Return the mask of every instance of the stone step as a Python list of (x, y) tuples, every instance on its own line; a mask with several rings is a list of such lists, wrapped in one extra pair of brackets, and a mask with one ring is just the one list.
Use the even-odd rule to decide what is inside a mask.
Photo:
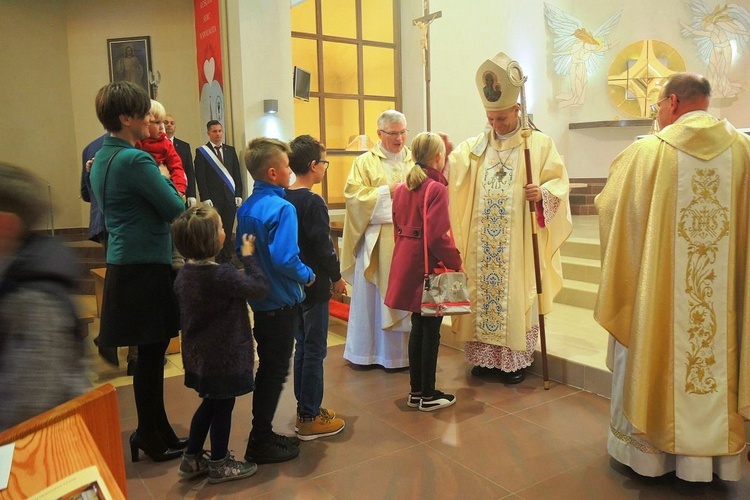
[(80, 240), (76, 241), (68, 241), (64, 244), (78, 256), (84, 258), (92, 258), (99, 257), (103, 259), (105, 258), (104, 248), (101, 244), (88, 240)]
[(94, 280), (90, 273), (91, 269), (106, 267), (105, 254), (103, 246), (98, 243), (88, 240), (78, 240), (76, 241), (66, 241), (65, 244), (74, 254), (80, 273), (76, 283), (76, 290), (78, 294), (87, 295), (94, 295)]
[(560, 249), (561, 255), (589, 259), (593, 259), (599, 261), (601, 257), (599, 239), (572, 237), (565, 241)]
[(598, 284), (564, 278), (563, 288), (555, 298), (555, 302), (593, 310), (595, 305), (598, 291)]
[(566, 279), (570, 279), (580, 281), (597, 284), (600, 282), (601, 272), (601, 266), (599, 260), (564, 255), (560, 257), (563, 270), (563, 275)]

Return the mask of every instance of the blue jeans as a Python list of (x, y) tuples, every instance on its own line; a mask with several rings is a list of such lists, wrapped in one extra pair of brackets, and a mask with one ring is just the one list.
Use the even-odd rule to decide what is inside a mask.
[(323, 361), (327, 354), (327, 340), (329, 317), (329, 302), (301, 303), (301, 318), (299, 326), (295, 334), (296, 343), (294, 361), (294, 388), (295, 396), (298, 402), (297, 410), (299, 417), (310, 418), (315, 417), (319, 414), (323, 396), (324, 381), (323, 372)]

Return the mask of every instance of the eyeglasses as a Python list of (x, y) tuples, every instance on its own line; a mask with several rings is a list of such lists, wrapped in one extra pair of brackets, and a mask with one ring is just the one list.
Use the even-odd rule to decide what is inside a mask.
[[(670, 94), (660, 99), (655, 103), (650, 105), (650, 110), (654, 113), (658, 113), (661, 106), (661, 103), (666, 100), (674, 94)], [(679, 103), (679, 99), (677, 99), (678, 104)]]
[(329, 168), (330, 162), (326, 160), (316, 160), (316, 163), (321, 163), (325, 164), (325, 170), (327, 170)]
[(404, 137), (408, 134), (408, 129), (403, 129), (405, 130), (397, 131), (390, 131), (379, 130), (379, 132), (381, 132), (391, 137), (396, 137), (400, 136)]

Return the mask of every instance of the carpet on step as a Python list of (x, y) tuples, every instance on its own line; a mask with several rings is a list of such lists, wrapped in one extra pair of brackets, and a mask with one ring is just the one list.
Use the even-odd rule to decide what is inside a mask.
[(349, 321), (349, 314), (350, 306), (341, 302), (331, 299), (329, 302), (329, 315), (344, 321)]

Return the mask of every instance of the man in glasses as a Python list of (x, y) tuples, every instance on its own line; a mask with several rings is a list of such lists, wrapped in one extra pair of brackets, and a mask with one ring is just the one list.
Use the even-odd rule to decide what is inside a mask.
[(602, 251), (602, 278), (594, 317), (611, 334), (614, 351), (610, 433), (608, 439), (608, 454), (641, 475), (655, 477), (674, 471), (682, 480), (711, 482), (714, 474), (724, 480), (739, 480), (746, 438), (743, 417), (750, 419), (750, 322), (747, 313), (750, 278), (750, 232), (747, 207), (749, 196), (750, 140), (727, 122), (707, 113), (712, 88), (705, 77), (692, 73), (674, 73), (663, 86), (658, 101), (659, 132), (635, 142), (613, 161), (606, 186), (595, 201), (599, 216)]
[(344, 358), (357, 365), (380, 365), (386, 368), (408, 367), (408, 334), (410, 327), (410, 313), (389, 308), (383, 304), (389, 275), (394, 245), (392, 218), (392, 195), (397, 185), (403, 181), (406, 173), (413, 165), (410, 150), (405, 146), (408, 129), (405, 116), (396, 110), (386, 110), (378, 117), (378, 136), (380, 140), (373, 148), (355, 159), (345, 186), (346, 215), (343, 233), (343, 249), (341, 253), (342, 275), (353, 287)]

